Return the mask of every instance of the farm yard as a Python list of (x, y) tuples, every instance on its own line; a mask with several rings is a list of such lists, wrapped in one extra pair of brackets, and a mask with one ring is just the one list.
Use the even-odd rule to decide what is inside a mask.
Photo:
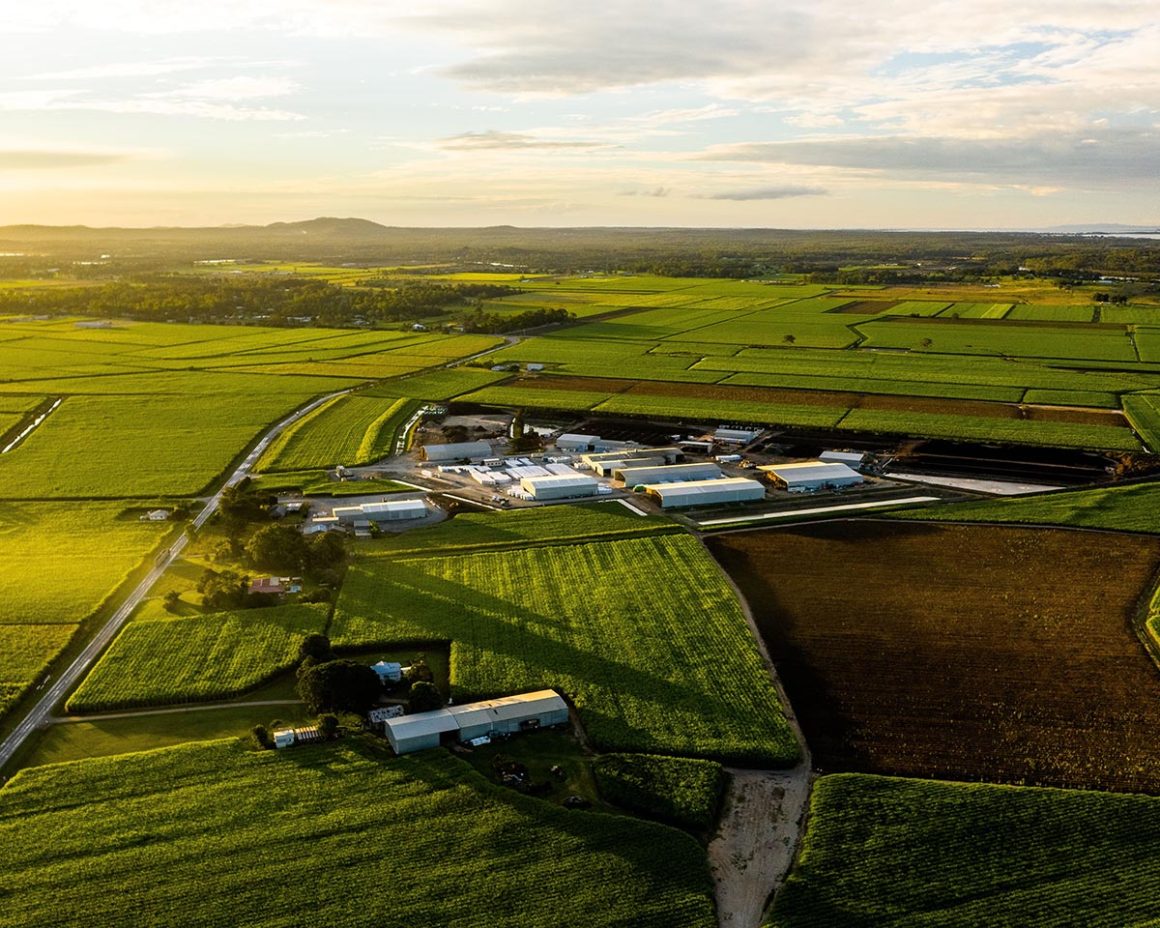
[(776, 902), (766, 928), (866, 928), (883, 925), (1007, 925), (1025, 928), (1066, 928), (1077, 925), (1105, 928), (1153, 924), (1160, 913), (1160, 799), (1142, 796), (909, 780), (852, 774), (824, 776), (815, 785), (800, 861)]
[(709, 541), (710, 549), (732, 575), (749, 602), (820, 770), (1160, 793), (1160, 768), (1155, 764), (1154, 733), (1160, 721), (1160, 677), (1134, 628), (1140, 603), (1160, 568), (1160, 538), (982, 526), (944, 526), (866, 521), (727, 535)]
[[(619, 816), (577, 815), (488, 783), (461, 760), (441, 752), (391, 760), (384, 749), (362, 741), (300, 749), (292, 754), (251, 752), (234, 740), (201, 743), (128, 756), (35, 768), (21, 773), (0, 792), (0, 851), (5, 925), (14, 928), (123, 925), (126, 909), (161, 913), (174, 928), (220, 923), (224, 893), (233, 923), (262, 927), (294, 923), (307, 911), (311, 920), (340, 928), (376, 922), (541, 928), (563, 924), (681, 928), (711, 928), (716, 924), (705, 854), (693, 838), (675, 829)], [(383, 848), (391, 853), (391, 892), (383, 892)], [(60, 886), (72, 885), (69, 905), (59, 905)], [(99, 867), (102, 879), (76, 879)]]
[(600, 749), (706, 757), (751, 766), (791, 766), (799, 752), (738, 605), (715, 564), (692, 538), (664, 534), (599, 543), (514, 547), (504, 551), (412, 558), (375, 557), (357, 560), (348, 571), (329, 633), (336, 648), (451, 641), (451, 690), (457, 701), (537, 688), (556, 687), (574, 702), (590, 739)]

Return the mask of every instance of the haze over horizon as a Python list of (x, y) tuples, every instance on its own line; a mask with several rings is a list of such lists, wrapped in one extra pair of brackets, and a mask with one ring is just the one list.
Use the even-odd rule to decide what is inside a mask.
[(1140, 2), (999, 4), (993, 0), (933, 3), (916, 16), (913, 6), (876, 1), (851, 10), (831, 0), (777, 4), (728, 0), (707, 11), (675, 2), (599, 4), (577, 10), (559, 1), (429, 2), (420, 15), (369, 0), (218, 0), (187, 6), (133, 0), (47, 1), (6, 12), (0, 31), (8, 38), (0, 100), (0, 222), (137, 226), (259, 224), (311, 216), (357, 216), (394, 226), (671, 226), (811, 228), (1044, 228), (1072, 223), (1154, 225), (1160, 217), (1160, 27), (1153, 4)]

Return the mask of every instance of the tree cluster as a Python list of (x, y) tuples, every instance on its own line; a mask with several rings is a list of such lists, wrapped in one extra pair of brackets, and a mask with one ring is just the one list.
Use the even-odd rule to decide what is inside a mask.
[(544, 308), (511, 315), (488, 313), (481, 309), (477, 309), (472, 312), (459, 317), (458, 322), (466, 332), (497, 334), (519, 331), (573, 321), (576, 317), (565, 309), (552, 309)]

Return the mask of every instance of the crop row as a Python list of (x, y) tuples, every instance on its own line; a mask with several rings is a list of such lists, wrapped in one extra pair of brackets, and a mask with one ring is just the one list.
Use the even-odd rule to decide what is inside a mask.
[(1160, 915), (1160, 894), (1156, 876), (1160, 863), (1160, 799), (1140, 796), (923, 781), (846, 774), (822, 777), (814, 787), (806, 831), (797, 866), (777, 898), (766, 928), (867, 928), (884, 925), (1004, 925), (1028, 928), (1119, 928), (1155, 924)]
[(1127, 418), (1148, 447), (1154, 452), (1160, 451), (1160, 394), (1137, 394), (1122, 397), (1122, 405)]
[(605, 749), (719, 758), (755, 765), (787, 765), (797, 758), (797, 747), (737, 601), (714, 564), (696, 541), (683, 535), (662, 535), (620, 541), (407, 560), (380, 558), (358, 562), (348, 571), (331, 629), (332, 641), (342, 646), (451, 641), (451, 687), (457, 699), (554, 686), (573, 698), (593, 743)]
[[(562, 925), (710, 928), (716, 923), (704, 853), (691, 837), (669, 827), (620, 816), (574, 813), (488, 783), (461, 760), (443, 752), (391, 760), (369, 742), (350, 739), (340, 744), (278, 752), (249, 752), (233, 740), (23, 770), (0, 793), (0, 871), (3, 875), (5, 928), (113, 928), (141, 922), (143, 912), (173, 928), (243, 925), (260, 928), (304, 923), (350, 928), (371, 924), (546, 928)], [(383, 891), (384, 853), (390, 861), (389, 891)]]
[(336, 399), (303, 418), (281, 434), (269, 447), (258, 464), (262, 471), (297, 470), (325, 467), (337, 464), (358, 465), (372, 462), (391, 453), (397, 432), (419, 406), (416, 402), (405, 399), (394, 400), (361, 394), (351, 394)]
[(600, 793), (604, 799), (625, 809), (683, 827), (703, 831), (713, 827), (722, 800), (727, 778), (721, 764), (707, 760), (633, 754), (604, 754), (593, 760), (593, 770)]
[(286, 606), (202, 615), (196, 617), (133, 621), (129, 623), (68, 701), (67, 709), (76, 712), (90, 712), (227, 698), (237, 695), (294, 666), (300, 643), (307, 634), (324, 630), (329, 608), (323, 604)]

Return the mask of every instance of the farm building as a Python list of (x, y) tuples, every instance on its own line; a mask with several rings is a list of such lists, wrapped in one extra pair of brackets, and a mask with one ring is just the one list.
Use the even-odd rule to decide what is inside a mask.
[(676, 508), (756, 501), (765, 498), (765, 488), (760, 482), (744, 478), (726, 478), (714, 480), (701, 480), (678, 483), (666, 483), (645, 485), (646, 493), (660, 502), (662, 508)]
[(827, 488), (857, 485), (864, 482), (864, 478), (845, 464), (834, 462), (808, 461), (798, 463), (769, 465), (758, 468), (769, 475), (770, 480), (778, 486), (793, 492), (805, 492)]
[(385, 734), (393, 750), (398, 754), (402, 754), (440, 746), (444, 735), (458, 734), (458, 725), (454, 717), (447, 708), (439, 709), (405, 716), (384, 721)]
[(738, 429), (723, 427), (718, 427), (714, 433), (714, 440), (722, 443), (747, 444), (757, 438), (762, 433), (758, 430), (742, 429)]
[(281, 579), (276, 577), (261, 577), (251, 581), (249, 587), (249, 593), (256, 594), (282, 595), (287, 592), (287, 588), (283, 583)]
[(664, 457), (650, 457), (624, 458), (619, 456), (610, 460), (597, 460), (592, 466), (593, 470), (601, 476), (606, 477), (612, 476), (616, 471), (630, 467), (641, 467), (639, 468), (662, 466), (666, 463)]
[(510, 734), (537, 728), (567, 723), (569, 717), (567, 704), (554, 690), (543, 690), (535, 692), (449, 707), (448, 711), (453, 715), (459, 727), (459, 740), (464, 741), (485, 735)]
[(542, 690), (536, 692), (453, 706), (427, 712), (387, 719), (383, 722), (388, 740), (398, 755), (437, 746), (447, 740), (464, 741), (487, 735), (516, 733), (532, 729), (568, 723), (568, 706), (554, 690)]
[(446, 444), (432, 444), (424, 445), (422, 449), (422, 460), (438, 463), (465, 461), (478, 461), (492, 456), (492, 449), (486, 441), (475, 441)]
[(599, 436), (574, 433), (566, 433), (559, 436), (555, 439), (555, 446), (562, 451), (579, 452), (607, 452), (625, 447), (627, 443), (603, 439)]
[(865, 461), (866, 457), (866, 453), (856, 452), (837, 451), (825, 450), (819, 456), (819, 460), (825, 463), (842, 463), (854, 469), (859, 468)]
[(272, 733), (275, 748), (281, 749), (303, 744), (319, 743), (325, 739), (318, 727), (304, 727), (278, 730)]
[(356, 524), (363, 521), (383, 522), (425, 518), (428, 514), (427, 506), (422, 499), (365, 503), (355, 506), (334, 507), (332, 515), (345, 524)]
[(611, 474), (615, 479), (622, 480), (627, 488), (645, 484), (719, 479), (722, 475), (720, 468), (716, 463), (694, 463), (665, 466), (638, 466), (631, 464), (614, 469)]
[(520, 487), (535, 500), (550, 500), (592, 496), (597, 494), (599, 485), (594, 477), (578, 474), (573, 476), (565, 475), (556, 475), (521, 478)]
[(661, 459), (665, 463), (675, 463), (682, 455), (681, 449), (674, 447), (646, 447), (639, 446), (623, 448), (617, 451), (588, 453), (581, 455), (581, 461), (584, 466), (594, 469), (597, 465), (608, 462), (625, 463), (642, 459)]
[(370, 666), (379, 677), (380, 682), (387, 683), (387, 682), (396, 683), (401, 680), (403, 669), (401, 663), (385, 661), (380, 661)]

